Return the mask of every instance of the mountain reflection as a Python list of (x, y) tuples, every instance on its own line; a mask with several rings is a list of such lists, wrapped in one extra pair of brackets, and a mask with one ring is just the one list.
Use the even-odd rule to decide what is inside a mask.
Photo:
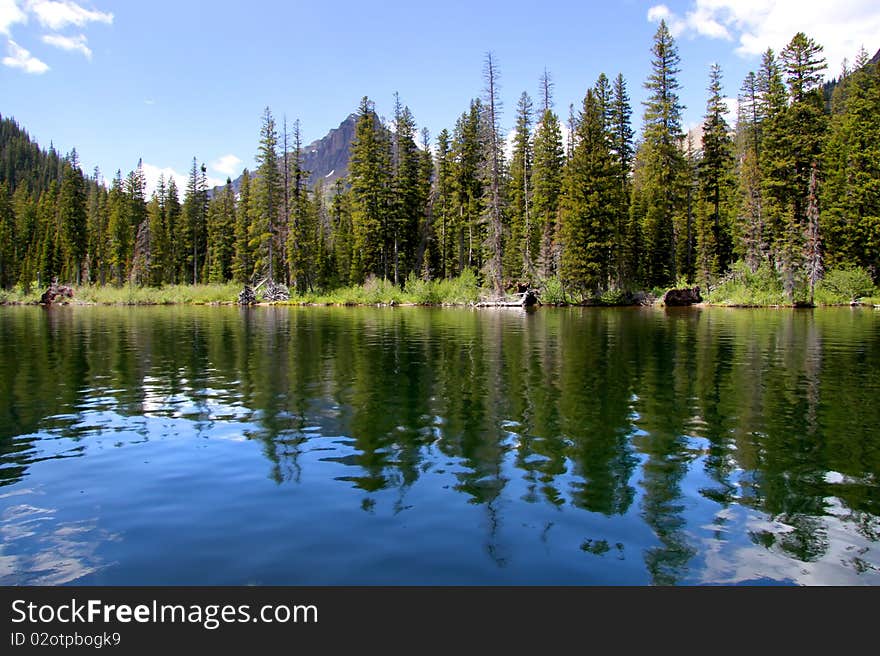
[[(738, 558), (761, 552), (803, 563), (820, 563), (840, 551), (841, 534), (857, 533), (862, 544), (845, 558), (847, 569), (877, 575), (880, 454), (880, 320), (869, 311), (581, 310), (467, 310), (263, 307), (259, 308), (15, 308), (0, 315), (0, 488), (22, 483), (36, 463), (53, 458), (84, 457), (91, 437), (117, 432), (119, 444), (170, 438), (237, 439), (258, 443), (268, 464), (267, 476), (280, 486), (297, 486), (319, 465), (332, 473), (332, 484), (357, 488), (362, 510), (374, 511), (383, 491), (396, 490), (395, 513), (419, 507), (407, 493), (422, 479), (441, 474), (452, 476), (447, 494), (483, 509), (484, 550), (501, 567), (514, 551), (504, 541), (510, 507), (525, 504), (642, 523), (649, 530), (639, 553), (651, 583), (669, 584), (737, 578)], [(581, 538), (579, 551), (603, 558), (632, 558), (636, 552), (617, 538), (590, 533)], [(546, 541), (553, 523), (543, 520), (534, 528)], [(738, 522), (750, 526), (739, 541), (729, 527)], [(782, 567), (778, 579), (798, 580), (795, 569)]]

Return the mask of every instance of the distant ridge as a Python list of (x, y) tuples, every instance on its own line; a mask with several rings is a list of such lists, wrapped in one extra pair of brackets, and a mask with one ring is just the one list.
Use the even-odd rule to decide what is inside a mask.
[[(354, 142), (356, 125), (358, 117), (356, 113), (352, 113), (340, 123), (338, 127), (332, 129), (323, 137), (310, 143), (302, 148), (304, 170), (308, 171), (307, 185), (313, 189), (321, 180), (326, 190), (338, 179), (347, 176), (351, 142)], [(238, 193), (241, 183), (242, 176), (240, 174), (233, 182), (234, 191)], [(251, 177), (255, 173), (250, 171)]]

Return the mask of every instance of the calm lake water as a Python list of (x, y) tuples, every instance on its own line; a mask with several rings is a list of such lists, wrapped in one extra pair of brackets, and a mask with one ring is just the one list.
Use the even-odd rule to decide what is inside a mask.
[(871, 309), (773, 310), (540, 309), (536, 312), (423, 308), (13, 307), (0, 309), (0, 584), (880, 584), (880, 312)]

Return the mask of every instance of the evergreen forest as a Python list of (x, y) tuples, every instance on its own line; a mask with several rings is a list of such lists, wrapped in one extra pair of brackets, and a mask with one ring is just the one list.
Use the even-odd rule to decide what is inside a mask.
[[(822, 46), (800, 32), (779, 53), (767, 49), (759, 66), (731, 93), (717, 64), (706, 71), (706, 103), (701, 129), (687, 134), (683, 126), (677, 46), (665, 22), (660, 24), (651, 45), (646, 102), (634, 109), (624, 76), (600, 74), (578, 105), (557, 113), (549, 71), (541, 75), (536, 98), (523, 91), (508, 122), (515, 124), (511, 148), (505, 148), (497, 60), (490, 52), (483, 63), (484, 87), (452, 125), (433, 136), (419, 128), (411, 111), (396, 95), (390, 120), (381, 119), (369, 97), (360, 102), (347, 176), (329, 185), (308, 186), (299, 121), (279, 123), (267, 107), (260, 122), (254, 171), (245, 170), (239, 183), (208, 189), (205, 167), (194, 157), (185, 189), (162, 178), (149, 198), (141, 163), (128, 173), (83, 172), (76, 150), (64, 155), (40, 147), (14, 119), (0, 116), (0, 289), (37, 289), (53, 278), (76, 285), (143, 286), (279, 281), (300, 295), (382, 280), (401, 286), (470, 275), (495, 296), (527, 284), (573, 301), (624, 298), (636, 291), (696, 285), (707, 291), (738, 283), (779, 288), (788, 300), (810, 302), (822, 280), (848, 281), (867, 295), (880, 280), (880, 63), (862, 51), (829, 82)], [(725, 96), (738, 96), (737, 116), (728, 116)]]

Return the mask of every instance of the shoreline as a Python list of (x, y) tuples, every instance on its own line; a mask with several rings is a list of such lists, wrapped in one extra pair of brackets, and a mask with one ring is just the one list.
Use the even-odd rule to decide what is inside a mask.
[[(0, 301), (0, 307), (149, 307), (172, 306), (207, 306), (268, 307), (286, 306), (293, 307), (383, 307), (390, 308), (399, 307), (501, 309), (524, 309), (518, 305), (492, 305), (481, 302), (446, 302), (434, 303), (400, 302), (393, 301), (373, 303), (357, 302), (335, 302), (291, 301), (259, 302), (248, 305), (240, 305), (235, 300), (209, 301), (163, 301), (99, 302), (74, 299), (47, 304), (36, 301), (6, 300)], [(667, 305), (659, 302), (640, 304), (560, 303), (539, 304), (532, 307), (561, 308), (595, 308), (599, 309), (620, 308), (683, 308), (780, 309), (811, 309), (856, 307), (880, 309), (880, 304), (869, 302), (857, 302), (807, 305), (789, 304), (735, 304), (703, 302), (686, 305)]]

